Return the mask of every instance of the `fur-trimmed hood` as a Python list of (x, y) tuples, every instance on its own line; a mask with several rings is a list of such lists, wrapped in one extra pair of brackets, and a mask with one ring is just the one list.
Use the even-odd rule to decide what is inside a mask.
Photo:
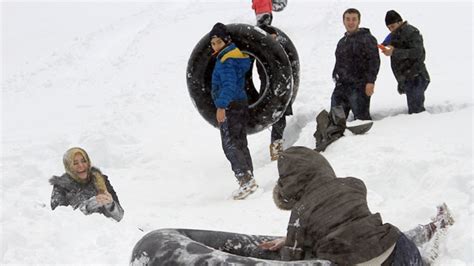
[(99, 193), (103, 192), (107, 190), (105, 182), (105, 178), (99, 169), (95, 167), (91, 167), (89, 173), (89, 177), (86, 182), (79, 182), (75, 179), (67, 172), (60, 176), (54, 176), (49, 179), (49, 183), (54, 186), (57, 185), (61, 187), (66, 189), (71, 190), (79, 185), (86, 185), (93, 181), (94, 185)]
[(286, 210), (291, 210), (296, 202), (300, 200), (308, 187), (315, 186), (319, 184), (336, 178), (335, 172), (326, 159), (316, 151), (310, 149), (305, 147), (296, 146), (294, 147), (290, 147), (281, 154), (278, 161), (279, 178), (274, 189), (274, 200), (276, 205), (280, 208)]

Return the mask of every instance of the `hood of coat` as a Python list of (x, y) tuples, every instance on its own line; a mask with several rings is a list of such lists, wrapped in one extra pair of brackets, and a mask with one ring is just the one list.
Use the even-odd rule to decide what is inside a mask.
[(59, 176), (53, 176), (49, 179), (49, 183), (54, 186), (59, 186), (59, 187), (67, 189), (69, 191), (70, 191), (78, 187), (78, 185), (85, 185), (83, 184), (78, 184), (69, 174), (65, 173), (63, 175)]
[[(91, 162), (87, 153), (84, 149), (77, 147), (73, 147), (66, 151), (64, 155), (63, 156), (63, 162), (66, 173), (72, 178), (79, 183), (86, 183), (90, 182)], [(81, 179), (75, 172), (73, 168), (74, 158), (76, 154), (78, 154), (82, 155), (87, 162), (88, 164), (88, 178), (85, 180)]]
[(278, 164), (279, 178), (274, 189), (274, 200), (276, 205), (280, 208), (286, 210), (292, 209), (295, 203), (299, 201), (307, 188), (329, 181), (336, 178), (335, 172), (326, 159), (318, 152), (305, 147), (291, 147), (284, 151), (280, 156), (278, 160)]

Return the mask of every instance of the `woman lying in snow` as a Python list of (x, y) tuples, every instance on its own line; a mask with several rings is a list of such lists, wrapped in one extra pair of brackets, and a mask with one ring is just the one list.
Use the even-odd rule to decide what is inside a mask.
[[(337, 178), (332, 168), (326, 159), (316, 151), (303, 147), (292, 147), (282, 152), (278, 160), (279, 179), (274, 189), (274, 200), (276, 205), (282, 209), (291, 211), (286, 237), (242, 234), (227, 232), (185, 229), (162, 229), (153, 231), (144, 236), (134, 247), (130, 265), (199, 265), (203, 264), (216, 265), (319, 265), (421, 265), (432, 262), (437, 257), (438, 238), (454, 222), (445, 203), (439, 206), (437, 215), (433, 222), (402, 233), (397, 227), (388, 223), (383, 223), (380, 214), (372, 214), (367, 205), (367, 192), (364, 183), (359, 179), (353, 177)], [(421, 248), (426, 242), (432, 248), (423, 260), (417, 247)]]
[(49, 181), (53, 188), (51, 199), (51, 207), (53, 211), (58, 206), (71, 206), (75, 209), (79, 208), (84, 214), (88, 215), (92, 213), (99, 213), (119, 221), (123, 218), (124, 212), (120, 204), (117, 196), (112, 186), (109, 181), (107, 176), (102, 174), (99, 169), (91, 166), (91, 162), (87, 153), (81, 148), (76, 147), (68, 150), (63, 157), (63, 161), (66, 173), (61, 176), (53, 176)]

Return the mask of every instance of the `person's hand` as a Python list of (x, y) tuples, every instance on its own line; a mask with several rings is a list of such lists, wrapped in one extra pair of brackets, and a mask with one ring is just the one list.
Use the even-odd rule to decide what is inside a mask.
[(387, 56), (391, 56), (393, 53), (394, 47), (391, 45), (389, 45), (384, 48), (386, 49), (382, 49), (382, 53)]
[(102, 205), (98, 203), (96, 199), (96, 196), (94, 196), (85, 201), (81, 204), (80, 209), (84, 214), (88, 215), (97, 211), (101, 206)]
[(367, 96), (372, 96), (374, 92), (374, 83), (367, 83), (365, 87), (365, 92)]
[(106, 192), (98, 194), (96, 197), (96, 201), (101, 205), (106, 205), (113, 202), (113, 199), (110, 193), (106, 191)]
[(224, 122), (226, 118), (225, 109), (221, 108), (218, 108), (216, 112), (216, 117), (217, 121), (219, 124)]
[(264, 242), (259, 244), (258, 247), (259, 247), (265, 250), (275, 251), (281, 249), (283, 246), (286, 240), (286, 237), (282, 237), (282, 238), (275, 239), (271, 241)]

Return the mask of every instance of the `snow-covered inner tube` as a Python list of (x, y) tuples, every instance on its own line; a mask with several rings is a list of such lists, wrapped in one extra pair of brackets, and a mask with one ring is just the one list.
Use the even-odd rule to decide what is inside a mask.
[(293, 103), (297, 94), (299, 87), (300, 79), (299, 74), (300, 76), (300, 68), (299, 57), (295, 46), (289, 37), (281, 30), (273, 26), (269, 26), (277, 31), (277, 40), (283, 48), (289, 59), (292, 71), (293, 83), (293, 92), (291, 100), (291, 103)]
[(273, 236), (249, 235), (217, 231), (183, 229), (161, 229), (150, 232), (137, 242), (133, 250), (130, 265), (136, 266), (141, 265), (304, 265), (330, 265), (330, 261), (320, 260), (315, 260), (295, 261), (289, 262), (279, 261), (280, 256), (278, 251), (273, 251), (263, 250), (257, 246), (262, 242), (272, 240), (278, 238)]
[[(277, 33), (277, 41), (283, 48), (288, 57), (291, 66), (293, 79), (291, 104), (293, 103), (297, 95), (299, 87), (300, 77), (299, 79), (300, 72), (300, 68), (299, 57), (295, 46), (291, 40), (286, 33), (274, 26), (267, 25), (267, 27), (274, 29)], [(267, 83), (268, 77), (263, 77), (265, 78), (260, 77), (260, 81), (265, 84), (260, 84), (261, 88), (265, 88), (269, 85)], [(246, 82), (247, 87), (251, 87), (255, 88), (254, 84), (252, 79)], [(286, 111), (286, 114), (292, 114), (292, 109)], [(251, 109), (255, 103), (251, 101)], [(255, 60), (259, 63), (258, 59)]]
[[(261, 63), (270, 81), (265, 91), (261, 94), (257, 104), (251, 105), (249, 109), (250, 117), (247, 126), (247, 133), (252, 134), (260, 131), (278, 121), (284, 113), (293, 96), (293, 78), (292, 67), (288, 56), (284, 49), (279, 43), (274, 41), (271, 36), (255, 26), (244, 24), (227, 24), (227, 28), (231, 36), (232, 40), (242, 52), (246, 53)], [(189, 59), (187, 69), (187, 87), (194, 104), (199, 112), (205, 120), (215, 127), (219, 127), (218, 126), (215, 116), (216, 109), (212, 100), (211, 93), (211, 76), (215, 63), (215, 59), (211, 56), (212, 50), (210, 46), (208, 33), (198, 43), (195, 47)]]

